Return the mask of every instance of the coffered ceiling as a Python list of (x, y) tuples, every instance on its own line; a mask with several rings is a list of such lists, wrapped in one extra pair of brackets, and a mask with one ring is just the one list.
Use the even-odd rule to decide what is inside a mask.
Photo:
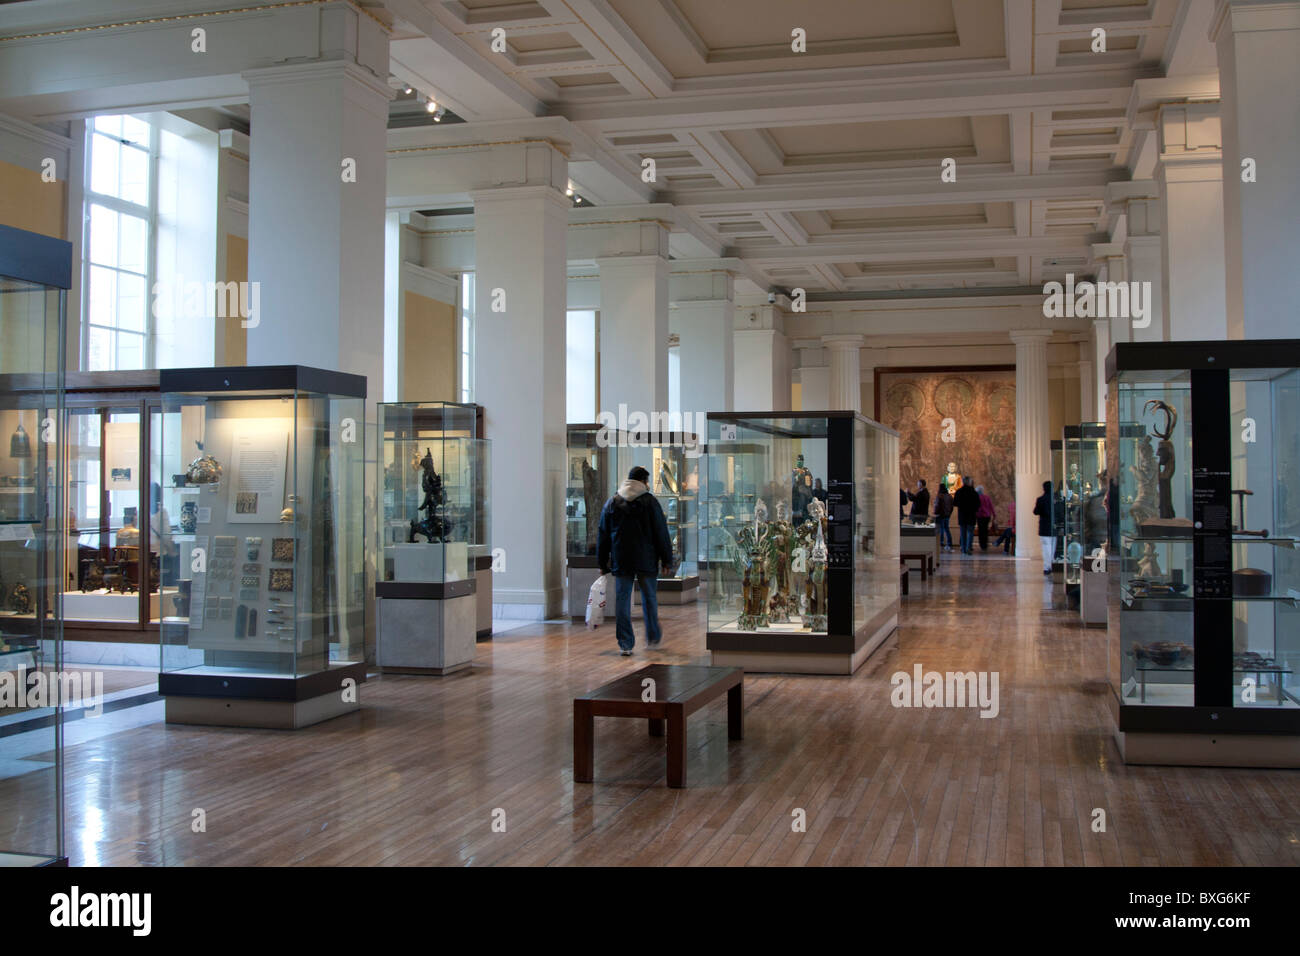
[[(1189, 10), (1210, 0), (526, 0), (385, 0), (398, 30), (393, 69), (423, 83), (439, 83), (428, 45), (450, 50), (461, 67), (442, 72), (442, 93), (469, 122), (531, 116), (564, 116), (594, 147), (570, 158), (574, 180), (596, 203), (652, 200), (674, 204), (692, 234), (709, 240), (718, 253), (745, 260), (758, 283), (825, 293), (1034, 286), (1068, 272), (1088, 272), (1092, 244), (1103, 240), (1106, 184), (1130, 177), (1136, 141), (1126, 116), (1135, 80), (1163, 76), (1180, 64), (1204, 68), (1208, 39), (1185, 25)], [(614, 171), (634, 186), (647, 158), (655, 161), (656, 179), (641, 196), (584, 183), (588, 170)], [(492, 52), (493, 30), (505, 30), (506, 52)], [(955, 160), (955, 182), (941, 179), (943, 161)], [(806, 53), (791, 49), (795, 30), (805, 31)], [(1105, 30), (1105, 51), (1093, 52), (1095, 28)]]

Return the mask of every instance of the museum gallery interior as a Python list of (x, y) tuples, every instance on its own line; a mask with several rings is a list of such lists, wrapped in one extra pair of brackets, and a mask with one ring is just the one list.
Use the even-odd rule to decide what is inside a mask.
[(0, 863), (18, 866), (543, 865), (1255, 866), (1300, 864), (1300, 80), (1300, 0), (110, 0), (0, 3)]

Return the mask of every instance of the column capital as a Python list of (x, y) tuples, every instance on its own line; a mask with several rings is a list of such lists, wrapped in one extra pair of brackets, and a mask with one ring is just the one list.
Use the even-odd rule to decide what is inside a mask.
[(861, 334), (842, 334), (838, 333), (822, 336), (821, 341), (823, 347), (833, 351), (860, 350), (865, 344), (865, 336)]
[(1026, 329), (1024, 330), (1012, 330), (1009, 334), (1012, 341), (1018, 346), (1031, 346), (1038, 343), (1045, 345), (1054, 333), (1049, 329)]
[(1209, 32), (1210, 41), (1216, 43), (1229, 36), (1241, 33), (1287, 30), (1300, 30), (1300, 0), (1285, 2), (1278, 0), (1263, 4), (1255, 0), (1218, 0)]
[(316, 81), (331, 81), (342, 78), (353, 80), (362, 88), (374, 93), (386, 105), (395, 94), (385, 81), (350, 59), (331, 59), (253, 68), (242, 72), (241, 76), (250, 87), (274, 84), (296, 83)]
[(484, 208), (506, 203), (541, 199), (554, 209), (566, 212), (570, 205), (568, 200), (559, 189), (551, 185), (533, 184), (535, 185), (507, 185), (473, 189), (468, 194), (477, 215)]

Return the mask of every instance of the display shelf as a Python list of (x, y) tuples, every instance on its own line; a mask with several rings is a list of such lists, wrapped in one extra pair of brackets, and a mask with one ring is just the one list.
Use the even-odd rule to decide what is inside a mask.
[(748, 670), (851, 674), (896, 627), (899, 603), (898, 433), (849, 411), (815, 413), (711, 413), (708, 417), (705, 547), (709, 575), (706, 643), (715, 664), (739, 664)]
[[(72, 244), (0, 224), (0, 666), (12, 688), (17, 674), (63, 665), (64, 626), (59, 598), (63, 584), (62, 545), (68, 508), (62, 479), (66, 466), (64, 443), (42, 440), (46, 423), (64, 423), (66, 388), (67, 297), (72, 281)], [(39, 758), (6, 760), (4, 813), (0, 815), (0, 866), (67, 865), (64, 837), (64, 702), (28, 708), (20, 681), (18, 695), (0, 693), (0, 720), (12, 758), (30, 755)]]
[(197, 485), (201, 506), (184, 518), (195, 526), (174, 540), (178, 558), (164, 567), (160, 584), (173, 603), (160, 627), (160, 693), (165, 699), (168, 722), (295, 728), (359, 708), (359, 684), (364, 681), (365, 547), (362, 531), (365, 378), (296, 366), (169, 370), (160, 371), (162, 471), (178, 486)]
[(379, 565), (376, 587), (377, 662), (384, 671), (448, 674), (471, 666), (478, 629), (479, 557), (490, 556), (481, 534), (489, 442), (477, 438), (477, 406), (440, 402), (403, 402), (378, 405), (378, 461), (384, 481), (377, 524)]
[[(1117, 701), (1117, 739), (1127, 755), (1125, 739), (1132, 736), (1143, 761), (1160, 762), (1162, 735), (1179, 735), (1169, 748), (1182, 761), (1300, 765), (1297, 667), (1300, 662), (1300, 497), (1291, 492), (1300, 480), (1300, 341), (1120, 343), (1106, 362), (1114, 422), (1107, 427), (1117, 479), (1112, 525), (1118, 527), (1111, 565), (1117, 579), (1115, 614), (1109, 635), (1108, 670)], [(1154, 642), (1184, 644), (1192, 650), (1172, 666), (1155, 665), (1134, 655), (1130, 647)], [(1266, 678), (1277, 694), (1266, 705), (1245, 692), (1243, 676)], [(1243, 654), (1273, 665), (1241, 665)], [(1180, 587), (1184, 593), (1151, 593), (1151, 588)], [(1267, 529), (1269, 537), (1241, 532)]]

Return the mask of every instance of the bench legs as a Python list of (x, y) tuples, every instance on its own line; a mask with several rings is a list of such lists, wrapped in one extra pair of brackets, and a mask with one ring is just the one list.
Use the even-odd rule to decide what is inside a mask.
[(742, 740), (744, 735), (743, 720), (743, 682), (729, 689), (727, 693), (728, 733), (729, 739), (736, 740)]
[(650, 737), (663, 737), (665, 732), (664, 726), (665, 722), (663, 718), (648, 718), (649, 730)]
[(667, 783), (670, 788), (684, 788), (686, 784), (686, 719), (682, 706), (669, 707), (667, 719), (668, 742), (667, 747)]
[(574, 700), (574, 738), (573, 742), (574, 766), (574, 783), (589, 783), (593, 781), (594, 765), (594, 717), (588, 702)]

